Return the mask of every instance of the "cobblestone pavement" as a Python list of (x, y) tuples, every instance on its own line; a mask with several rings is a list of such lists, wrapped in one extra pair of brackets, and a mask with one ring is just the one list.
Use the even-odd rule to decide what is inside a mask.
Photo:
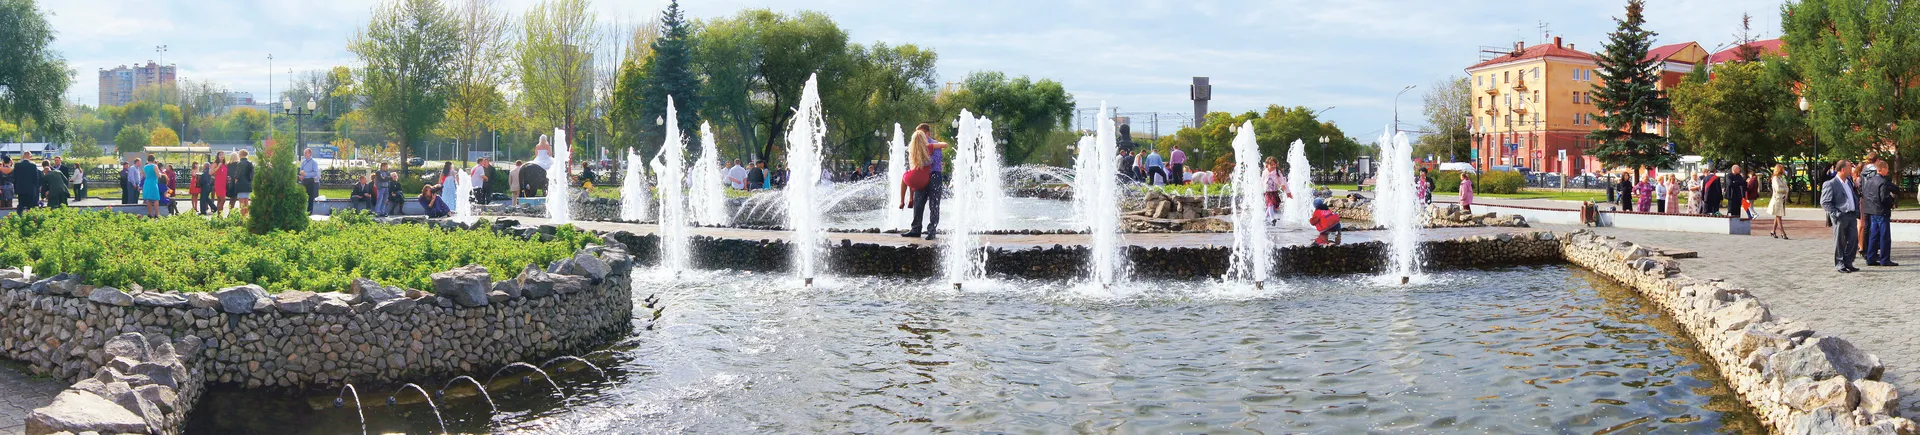
[(64, 382), (30, 375), (18, 364), (8, 362), (0, 365), (0, 435), (14, 435), (24, 433), (24, 420), (33, 409), (49, 404), (55, 395), (67, 387)]
[[(1920, 299), (1920, 243), (1895, 243), (1893, 259), (1900, 267), (1868, 267), (1862, 258), (1855, 263), (1864, 271), (1843, 275), (1832, 270), (1832, 237), (1817, 237), (1813, 228), (1795, 228), (1793, 240), (1775, 240), (1760, 232), (1753, 236), (1720, 235), (1608, 228), (1596, 228), (1597, 233), (1660, 248), (1674, 248), (1697, 251), (1700, 258), (1679, 260), (1684, 273), (1697, 278), (1720, 278), (1749, 289), (1753, 294), (1770, 304), (1775, 314), (1801, 321), (1813, 329), (1850, 340), (1864, 350), (1878, 355), (1887, 368), (1887, 377), (1901, 387), (1901, 408), (1904, 415), (1920, 415), (1920, 319), (1913, 304)], [(1583, 228), (1578, 226), (1537, 225), (1541, 228), (1567, 233)]]

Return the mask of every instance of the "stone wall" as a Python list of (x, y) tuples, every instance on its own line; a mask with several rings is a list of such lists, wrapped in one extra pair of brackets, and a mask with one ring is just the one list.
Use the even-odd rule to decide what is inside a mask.
[(1853, 346), (1849, 341), (1810, 329), (1800, 323), (1772, 314), (1768, 305), (1744, 290), (1720, 280), (1701, 279), (1685, 275), (1672, 258), (1651, 255), (1649, 248), (1583, 231), (1562, 238), (1563, 254), (1568, 261), (1626, 284), (1664, 308), (1713, 359), (1724, 378), (1775, 432), (1791, 434), (1835, 434), (1848, 433), (1907, 434), (1920, 433), (1920, 428), (1913, 421), (1897, 416), (1898, 387), (1880, 380), (1884, 369), (1878, 358)]
[[(1447, 228), (1492, 226), (1501, 227), (1528, 227), (1528, 221), (1523, 215), (1501, 215), (1494, 213), (1469, 214), (1460, 209), (1458, 204), (1435, 203), (1428, 208), (1426, 228)], [(1329, 208), (1344, 219), (1373, 222), (1371, 204), (1366, 201), (1355, 201), (1344, 198), (1333, 198), (1328, 200)]]
[(434, 289), (402, 289), (363, 279), (354, 282), (350, 293), (283, 292), (272, 296), (256, 285), (233, 287), (210, 293), (185, 293), (94, 287), (67, 275), (29, 281), (17, 270), (0, 270), (0, 355), (26, 364), (33, 372), (78, 382), (112, 362), (106, 341), (123, 333), (135, 332), (157, 337), (194, 337), (205, 342), (191, 355), (208, 381), (252, 387), (302, 387), (348, 383), (385, 383), (472, 373), (530, 359), (579, 352), (619, 337), (631, 329), (633, 300), (628, 274), (633, 264), (623, 248), (592, 246), (544, 268), (532, 266), (504, 274), (496, 281), (493, 272), (474, 265), (433, 275)]

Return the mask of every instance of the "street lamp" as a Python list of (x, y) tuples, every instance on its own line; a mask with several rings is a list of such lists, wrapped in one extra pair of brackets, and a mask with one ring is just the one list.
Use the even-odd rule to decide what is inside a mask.
[(1417, 85), (1408, 85), (1396, 94), (1394, 101), (1392, 133), (1397, 133), (1400, 131), (1399, 127), (1398, 108), (1397, 104), (1398, 98), (1407, 92), (1414, 89)]
[(290, 97), (283, 97), (282, 106), (284, 114), (294, 116), (296, 120), (296, 141), (295, 146), (299, 147), (304, 145), (303, 138), (303, 126), (301, 118), (313, 115), (317, 105), (316, 101), (310, 97), (303, 107), (295, 107), (293, 102)]
[(1329, 106), (1329, 107), (1322, 109), (1318, 111), (1314, 112), (1314, 116), (1317, 117), (1321, 114), (1327, 111), (1334, 109), (1337, 106)]

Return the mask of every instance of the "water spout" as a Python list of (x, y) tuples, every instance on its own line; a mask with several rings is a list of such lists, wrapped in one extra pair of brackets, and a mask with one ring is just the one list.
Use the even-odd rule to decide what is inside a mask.
[[(684, 178), (687, 171), (684, 161), (685, 146), (677, 122), (667, 122), (665, 126), (665, 138), (654, 171), (659, 177), (660, 206), (657, 213), (660, 242), (658, 266), (663, 270), (677, 271), (687, 268), (690, 262), (690, 232), (688, 228), (686, 214), (687, 209)], [(677, 110), (672, 96), (667, 96), (666, 119), (677, 119)]]
[(556, 128), (552, 139), (553, 165), (547, 169), (548, 186), (546, 198), (546, 202), (550, 223), (554, 225), (566, 224), (571, 222), (569, 186), (568, 172), (570, 167), (570, 153), (565, 130)]
[(639, 155), (635, 154), (630, 147), (626, 153), (624, 176), (622, 187), (621, 219), (630, 222), (637, 222), (644, 221), (649, 213), (651, 196), (648, 191), (643, 162)]
[(976, 118), (970, 111), (963, 109), (955, 123), (958, 133), (954, 139), (955, 159), (949, 167), (952, 177), (950, 198), (955, 209), (968, 211), (955, 216), (948, 224), (949, 240), (945, 243), (944, 268), (947, 279), (958, 288), (965, 280), (981, 278), (985, 275), (985, 264), (974, 252), (980, 249), (980, 237), (973, 232), (987, 229), (997, 214), (999, 182), (997, 144), (992, 136), (992, 121), (983, 117)]
[(522, 362), (516, 362), (503, 367), (492, 374), (486, 384), (492, 384), (495, 379), (504, 371), (517, 367), (522, 367), (530, 369), (540, 374), (543, 378), (565, 402), (569, 399), (565, 392), (551, 378), (548, 373), (536, 366)]
[[(395, 397), (409, 389), (417, 391), (423, 398), (432, 410), (441, 428), (441, 434), (451, 433), (447, 429), (444, 420), (433, 401), (431, 396), (421, 387), (415, 384), (409, 383), (404, 385), (394, 393)], [(393, 402), (396, 401), (394, 397), (390, 396), (388, 401)]]
[(1090, 232), (1089, 281), (1108, 289), (1122, 274), (1124, 256), (1121, 250), (1119, 198), (1121, 193), (1119, 186), (1118, 144), (1115, 125), (1103, 101), (1098, 117), (1096, 134), (1091, 140), (1082, 138), (1075, 166), (1075, 207), (1080, 219)]
[(719, 165), (720, 159), (716, 140), (709, 123), (702, 122), (700, 131), (701, 155), (696, 159), (688, 185), (692, 220), (704, 225), (728, 225), (730, 221), (726, 209), (725, 189)]
[(1253, 123), (1249, 120), (1240, 127), (1232, 143), (1235, 162), (1231, 180), (1236, 194), (1232, 205), (1233, 237), (1232, 261), (1228, 270), (1228, 278), (1253, 282), (1257, 288), (1264, 288), (1264, 281), (1271, 277), (1273, 260), (1272, 241), (1267, 230), (1267, 210), (1263, 193), (1264, 177), (1262, 173), (1261, 159)]
[(491, 421), (492, 414), (497, 414), (499, 411), (494, 401), (492, 401), (490, 395), (484, 386), (477, 380), (469, 376), (459, 376), (448, 381), (443, 387), (440, 394), (444, 399), (444, 390), (451, 387), (456, 382), (465, 379), (474, 385), (489, 405), (491, 410), (489, 416)]
[(363, 435), (367, 434), (366, 420), (364, 416), (364, 408), (355, 388), (352, 384), (346, 384), (341, 390), (335, 401), (335, 407), (344, 407), (344, 397), (349, 394), (353, 397), (357, 415), (360, 421)]
[(792, 232), (793, 253), (796, 274), (809, 284), (818, 275), (817, 263), (823, 251), (826, 235), (817, 198), (820, 194), (823, 173), (822, 148), (826, 132), (816, 74), (808, 78), (804, 86), (800, 102), (787, 133), (788, 153), (787, 162), (791, 172), (785, 194), (787, 209), (787, 226)]
[(902, 126), (896, 122), (894, 126), (893, 137), (889, 149), (889, 155), (886, 190), (887, 200), (885, 207), (890, 211), (886, 214), (892, 218), (886, 222), (891, 225), (892, 229), (905, 230), (910, 224), (912, 216), (912, 209), (897, 207), (904, 200), (900, 187), (903, 183), (908, 163), (908, 138), (903, 135)]
[(1380, 140), (1380, 171), (1376, 178), (1377, 194), (1372, 204), (1373, 219), (1388, 230), (1387, 247), (1388, 267), (1384, 276), (1389, 282), (1398, 281), (1404, 284), (1419, 276), (1418, 263), (1418, 232), (1424, 208), (1416, 187), (1415, 168), (1412, 158), (1412, 147), (1405, 133), (1394, 134), (1390, 127)]
[(457, 222), (470, 223), (475, 221), (471, 201), (471, 192), (475, 186), (468, 170), (455, 169), (449, 176), (449, 186), (442, 191), (447, 193), (453, 213), (453, 220)]
[(570, 356), (560, 356), (549, 360), (541, 364), (540, 367), (546, 367), (551, 365), (555, 362), (562, 361), (572, 361), (581, 363), (592, 369), (604, 379), (609, 379), (604, 370), (590, 362), (580, 357)]
[(1312, 204), (1314, 197), (1312, 188), (1310, 163), (1305, 153), (1305, 144), (1297, 139), (1291, 145), (1287, 160), (1288, 165), (1287, 190), (1293, 197), (1283, 200), (1281, 219), (1283, 225), (1305, 228), (1312, 226), (1310, 221), (1314, 209)]

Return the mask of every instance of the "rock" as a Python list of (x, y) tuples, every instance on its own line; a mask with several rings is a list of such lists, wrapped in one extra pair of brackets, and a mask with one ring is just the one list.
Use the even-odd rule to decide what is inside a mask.
[(567, 258), (553, 261), (544, 272), (551, 274), (565, 274), (570, 267), (571, 258)]
[(364, 278), (359, 278), (352, 281), (349, 290), (353, 297), (350, 303), (377, 303), (402, 297), (405, 293), (396, 287), (382, 286), (372, 280)]
[(523, 293), (525, 297), (534, 298), (544, 297), (553, 294), (553, 281), (551, 275), (534, 265), (527, 265), (515, 280)]
[(209, 294), (196, 292), (187, 294), (186, 297), (188, 304), (194, 308), (216, 308), (221, 306), (220, 300)]
[(591, 282), (597, 283), (605, 278), (611, 271), (611, 267), (600, 259), (586, 252), (578, 252), (568, 264), (568, 273), (589, 278)]
[(177, 390), (180, 386), (176, 380), (179, 374), (166, 365), (158, 364), (151, 362), (146, 362), (134, 366), (128, 371), (127, 375), (141, 375), (146, 377), (148, 383), (131, 383), (136, 387), (144, 385), (163, 385)]
[(1727, 341), (1736, 356), (1745, 357), (1761, 347), (1782, 347), (1786, 342), (1786, 337), (1775, 334), (1757, 324), (1749, 324), (1742, 330), (1734, 333)]
[(415, 300), (403, 298), (397, 298), (380, 302), (376, 304), (374, 310), (381, 313), (398, 314), (410, 313), (416, 304)]
[(1787, 386), (1782, 391), (1782, 400), (1793, 409), (1806, 412), (1822, 409), (1843, 413), (1852, 411), (1858, 403), (1858, 393), (1845, 378), (1832, 377), (1822, 381), (1801, 381)]
[(176, 347), (176, 353), (184, 360), (192, 360), (197, 358), (200, 352), (206, 345), (205, 341), (199, 337), (194, 335), (187, 335), (180, 339)]
[(1801, 376), (1820, 381), (1835, 376), (1843, 376), (1850, 380), (1878, 380), (1884, 369), (1876, 356), (1862, 352), (1845, 340), (1833, 337), (1819, 337), (1792, 349), (1776, 353), (1769, 360), (1768, 367), (1774, 380), (1785, 382)]
[(263, 288), (250, 284), (246, 285), (224, 288), (217, 291), (213, 294), (221, 303), (220, 309), (224, 312), (235, 314), (251, 314), (257, 309), (262, 308), (272, 300)]
[(522, 297), (522, 292), (517, 281), (513, 280), (495, 282), (492, 287), (493, 291), (507, 294), (511, 298), (516, 299)]
[(1893, 415), (1898, 404), (1899, 394), (1897, 388), (1889, 383), (1870, 380), (1859, 380), (1852, 383), (1858, 393), (1859, 399), (1859, 407), (1870, 414), (1879, 415)]
[[(145, 306), (171, 308), (184, 308), (190, 305), (188, 298), (177, 293), (143, 292), (133, 296), (133, 303), (137, 305)], [(107, 287), (96, 289), (96, 291), (108, 289)]]
[(352, 312), (352, 307), (347, 302), (337, 298), (326, 298), (314, 307), (314, 312), (320, 314), (337, 315), (348, 314)]
[(1743, 328), (1750, 324), (1767, 321), (1770, 316), (1768, 309), (1753, 298), (1746, 298), (1724, 306), (1709, 313), (1709, 324), (1718, 331), (1731, 331)]
[(143, 400), (154, 404), (164, 413), (171, 414), (182, 410), (177, 407), (179, 403), (176, 389), (162, 385), (147, 385), (135, 389), (135, 393), (140, 396)]
[(133, 305), (134, 301), (133, 297), (125, 292), (109, 287), (103, 287), (95, 290), (92, 294), (88, 296), (88, 300), (100, 304), (125, 307)]
[(553, 280), (552, 288), (555, 293), (564, 294), (574, 294), (585, 290), (592, 285), (587, 277), (568, 275), (550, 275)]
[(505, 292), (496, 290), (488, 292), (488, 300), (490, 304), (498, 304), (513, 299), (513, 297)]
[(469, 265), (430, 275), (431, 276), (436, 296), (452, 299), (454, 303), (468, 307), (488, 306), (487, 294), (491, 286), (491, 275), (484, 266)]
[(93, 393), (76, 390), (60, 392), (48, 406), (36, 409), (26, 418), (25, 432), (29, 434), (43, 434), (66, 431), (71, 432), (93, 431), (109, 433), (148, 433), (148, 423), (143, 417), (108, 399)]
[(315, 298), (316, 294), (312, 292), (295, 290), (284, 292), (273, 296), (274, 306), (281, 311), (289, 313), (294, 313), (303, 314), (312, 312), (315, 306), (319, 301)]
[(31, 287), (31, 283), (15, 277), (15, 278), (0, 279), (0, 289), (7, 290), (12, 290)]
[(121, 357), (130, 359), (136, 362), (144, 362), (150, 358), (149, 351), (143, 335), (139, 333), (128, 332), (117, 336), (107, 341), (103, 346), (106, 354), (115, 357)]

